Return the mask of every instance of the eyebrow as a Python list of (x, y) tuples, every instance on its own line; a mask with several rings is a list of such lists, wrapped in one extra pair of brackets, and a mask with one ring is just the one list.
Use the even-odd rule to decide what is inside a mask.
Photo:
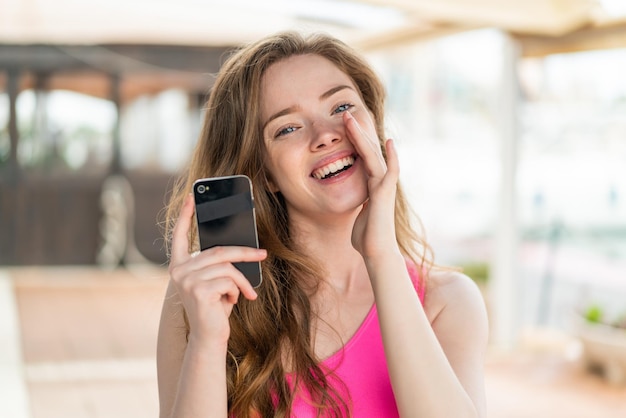
[[(294, 105), (279, 111), (270, 116), (267, 120), (263, 125), (262, 129), (264, 130), (270, 122), (278, 118), (292, 113), (300, 108), (300, 106)], [(351, 86), (347, 85), (338, 85), (328, 90), (320, 95), (319, 98), (320, 100), (324, 100), (330, 97), (340, 91), (346, 89), (355, 90)]]
[(339, 85), (337, 86), (332, 88), (327, 91), (321, 95), (319, 96), (320, 100), (326, 99), (336, 93), (340, 91), (345, 89), (349, 89), (354, 90), (353, 88), (347, 85)]

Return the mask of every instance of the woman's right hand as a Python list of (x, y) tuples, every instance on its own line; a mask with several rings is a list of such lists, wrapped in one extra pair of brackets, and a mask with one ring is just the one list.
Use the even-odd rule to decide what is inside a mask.
[(189, 253), (188, 235), (193, 221), (194, 207), (192, 195), (187, 195), (178, 220), (173, 230), (171, 258), (169, 268), (170, 277), (180, 296), (189, 321), (190, 330), (189, 339), (197, 343), (226, 345), (230, 334), (229, 317), (234, 305), (238, 300), (240, 293), (249, 300), (256, 300), (257, 294), (245, 276), (231, 263), (238, 262), (252, 262), (264, 260), (267, 255), (266, 250), (235, 246), (214, 247), (203, 251), (194, 256)]

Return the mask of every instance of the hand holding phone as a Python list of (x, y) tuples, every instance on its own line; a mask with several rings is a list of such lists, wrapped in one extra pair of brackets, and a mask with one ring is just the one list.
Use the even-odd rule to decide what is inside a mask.
[[(193, 189), (200, 246), (201, 250), (217, 246), (244, 246), (259, 248), (252, 189), (252, 183), (246, 175), (234, 175), (230, 176), (200, 179), (194, 182)], [(232, 264), (249, 280), (253, 287), (257, 287), (262, 283), (262, 278), (260, 262), (241, 262)]]

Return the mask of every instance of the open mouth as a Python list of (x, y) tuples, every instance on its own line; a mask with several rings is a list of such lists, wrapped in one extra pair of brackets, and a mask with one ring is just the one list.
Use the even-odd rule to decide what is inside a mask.
[(344, 171), (348, 170), (354, 164), (355, 160), (355, 156), (348, 156), (331, 163), (314, 171), (311, 176), (319, 180), (327, 179), (335, 176), (339, 174)]

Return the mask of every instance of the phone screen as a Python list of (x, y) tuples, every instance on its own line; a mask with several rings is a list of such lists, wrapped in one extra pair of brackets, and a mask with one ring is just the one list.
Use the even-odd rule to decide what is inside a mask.
[[(196, 181), (193, 186), (199, 239), (201, 251), (216, 246), (245, 246), (259, 248), (251, 181), (247, 176), (241, 175), (232, 176), (202, 179)], [(243, 262), (232, 264), (241, 271), (254, 287), (258, 287), (262, 282), (260, 262)]]

